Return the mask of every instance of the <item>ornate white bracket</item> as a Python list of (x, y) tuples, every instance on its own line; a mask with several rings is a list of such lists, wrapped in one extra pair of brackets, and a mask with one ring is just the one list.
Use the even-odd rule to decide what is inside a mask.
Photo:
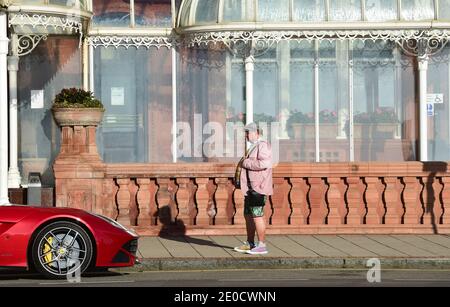
[(124, 47), (128, 49), (130, 47), (137, 47), (135, 48), (143, 47), (147, 48), (154, 47), (158, 48), (164, 47), (170, 49), (173, 45), (177, 45), (173, 37), (167, 36), (164, 37), (160, 36), (123, 36), (115, 35), (113, 36), (91, 36), (87, 38), (88, 44), (93, 46), (95, 48), (100, 46), (105, 47), (109, 47), (111, 46), (116, 48), (120, 47)]
[(82, 34), (82, 23), (79, 18), (71, 17), (63, 17), (44, 15), (35, 14), (31, 15), (19, 13), (19, 14), (11, 13), (13, 14), (9, 14), (9, 27), (14, 26), (18, 26), (22, 27), (26, 26), (30, 26), (34, 28), (38, 27), (42, 27), (46, 29), (50, 27), (57, 29), (59, 28), (63, 30), (69, 30), (69, 31)]
[(17, 53), (18, 57), (26, 55), (30, 53), (34, 50), (41, 40), (45, 40), (47, 39), (47, 35), (19, 35), (18, 38), (17, 49)]

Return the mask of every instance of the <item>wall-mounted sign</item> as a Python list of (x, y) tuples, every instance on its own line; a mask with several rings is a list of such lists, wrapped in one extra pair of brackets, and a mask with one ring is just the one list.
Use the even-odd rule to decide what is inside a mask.
[(124, 90), (126, 90), (122, 87), (112, 87), (111, 90), (111, 105), (116, 106), (120, 106), (125, 104), (124, 99)]
[(427, 116), (434, 116), (434, 104), (431, 103), (427, 103)]
[(430, 104), (440, 104), (444, 103), (444, 94), (438, 93), (435, 93), (431, 94), (427, 94), (427, 103)]
[(31, 109), (43, 109), (44, 107), (44, 90), (31, 90)]

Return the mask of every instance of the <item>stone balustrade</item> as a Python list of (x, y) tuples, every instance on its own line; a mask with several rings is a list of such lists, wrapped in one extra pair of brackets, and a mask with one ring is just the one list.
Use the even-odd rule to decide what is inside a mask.
[[(267, 201), (265, 209), (269, 233), (450, 233), (450, 176), (446, 163), (426, 162), (395, 163), (281, 163), (274, 170), (274, 193)], [(245, 234), (245, 222), (242, 215), (243, 207), (243, 196), (240, 190), (236, 190), (232, 182), (235, 166), (231, 164), (205, 163), (190, 164), (106, 164), (100, 200), (93, 208), (99, 213), (109, 216), (128, 226), (132, 226), (142, 235), (156, 235), (160, 232), (198, 234)]]

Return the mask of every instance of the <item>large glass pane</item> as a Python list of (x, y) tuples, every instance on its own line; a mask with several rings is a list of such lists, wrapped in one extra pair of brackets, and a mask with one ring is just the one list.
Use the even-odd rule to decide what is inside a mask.
[(353, 54), (354, 66), (353, 70), (354, 98), (354, 112), (353, 116), (354, 126), (353, 132), (355, 148), (355, 161), (406, 161), (415, 160), (415, 144), (416, 140), (415, 133), (415, 124), (414, 81), (414, 74), (411, 60), (401, 55), (399, 48), (394, 43), (383, 41), (355, 41), (353, 45)]
[(293, 9), (293, 19), (297, 21), (325, 21), (325, 0), (294, 0), (293, 3), (294, 8)]
[(450, 1), (439, 1), (439, 19), (449, 20), (450, 18)]
[(182, 10), (180, 13), (180, 26), (188, 26), (190, 21), (189, 18), (190, 18), (190, 14), (192, 2), (192, 0), (186, 0), (182, 3), (183, 5)]
[(258, 21), (269, 21), (276, 22), (289, 21), (289, 15), (290, 3), (289, 5), (290, 0), (279, 0), (275, 1), (271, 0), (258, 0)]
[(365, 0), (365, 7), (366, 11), (365, 14), (368, 21), (374, 21), (397, 20), (397, 0)]
[(321, 162), (326, 162), (349, 161), (349, 141), (345, 133), (345, 125), (349, 112), (349, 92), (348, 41), (321, 41), (319, 47), (319, 146), (319, 158)]
[(60, 140), (60, 129), (55, 123), (51, 112), (52, 102), (61, 89), (68, 87), (81, 87), (81, 59), (79, 46), (79, 40), (75, 38), (48, 37), (46, 41), (42, 41), (31, 54), (21, 57), (19, 62), (18, 81), (18, 100), (19, 162), (19, 166), (22, 177), (22, 184), (26, 185), (30, 171), (42, 173), (42, 184), (54, 186), (54, 180), (52, 167), (54, 159), (59, 152)]
[(156, 27), (171, 27), (172, 23), (171, 14), (171, 0), (140, 0), (135, 2), (135, 23), (137, 26)]
[(428, 69), (428, 103), (432, 106), (428, 112), (428, 159), (434, 161), (450, 161), (450, 113), (449, 102), (450, 90), (449, 86), (450, 78), (450, 47), (447, 47), (435, 56), (431, 57)]
[(195, 22), (196, 24), (203, 23), (213, 23), (217, 22), (218, 14), (218, 7), (219, 1), (217, 0), (209, 0), (207, 1), (198, 1), (197, 7), (196, 9)]
[[(221, 51), (205, 49), (181, 48), (179, 54), (177, 82), (178, 86), (177, 125), (177, 156), (179, 162), (235, 162), (244, 154), (243, 113), (243, 74), (242, 61), (234, 61), (225, 48)], [(234, 132), (239, 132), (234, 128), (234, 124), (240, 125), (240, 135)]]
[(130, 3), (120, 0), (100, 0), (93, 2), (93, 10), (94, 14), (93, 19), (94, 26), (120, 27), (130, 27)]
[(171, 51), (165, 48), (148, 50), (144, 48), (119, 48), (109, 47), (95, 49), (94, 69), (95, 91), (97, 97), (101, 99), (106, 109), (103, 121), (98, 130), (97, 139), (100, 154), (106, 162), (118, 163), (131, 162), (172, 162), (171, 146), (172, 142), (172, 97), (171, 74)]
[(361, 20), (361, 0), (330, 0), (330, 20), (335, 21), (356, 21)]
[(86, 7), (85, 1), (75, 0), (68, 1), (66, 0), (49, 0), (48, 3), (58, 5), (70, 7), (70, 8), (74, 8), (85, 9)]
[(290, 42), (290, 52), (288, 60), (289, 66), (289, 89), (288, 104), (281, 108), (279, 121), (281, 127), (280, 152), (280, 161), (294, 161), (315, 162), (315, 135), (314, 112), (314, 65), (315, 53), (314, 42), (302, 41), (300, 43)]
[(254, 0), (224, 0), (223, 15), (223, 21), (255, 21), (255, 11)]
[(434, 19), (434, 0), (402, 0), (402, 10), (401, 15), (402, 19), (407, 20), (419, 20)]

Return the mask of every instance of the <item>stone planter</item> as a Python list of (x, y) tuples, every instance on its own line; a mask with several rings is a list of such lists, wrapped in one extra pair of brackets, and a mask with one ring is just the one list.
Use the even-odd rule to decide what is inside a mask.
[(55, 120), (59, 126), (98, 126), (102, 120), (103, 116), (104, 110), (99, 108), (53, 108), (52, 110)]

